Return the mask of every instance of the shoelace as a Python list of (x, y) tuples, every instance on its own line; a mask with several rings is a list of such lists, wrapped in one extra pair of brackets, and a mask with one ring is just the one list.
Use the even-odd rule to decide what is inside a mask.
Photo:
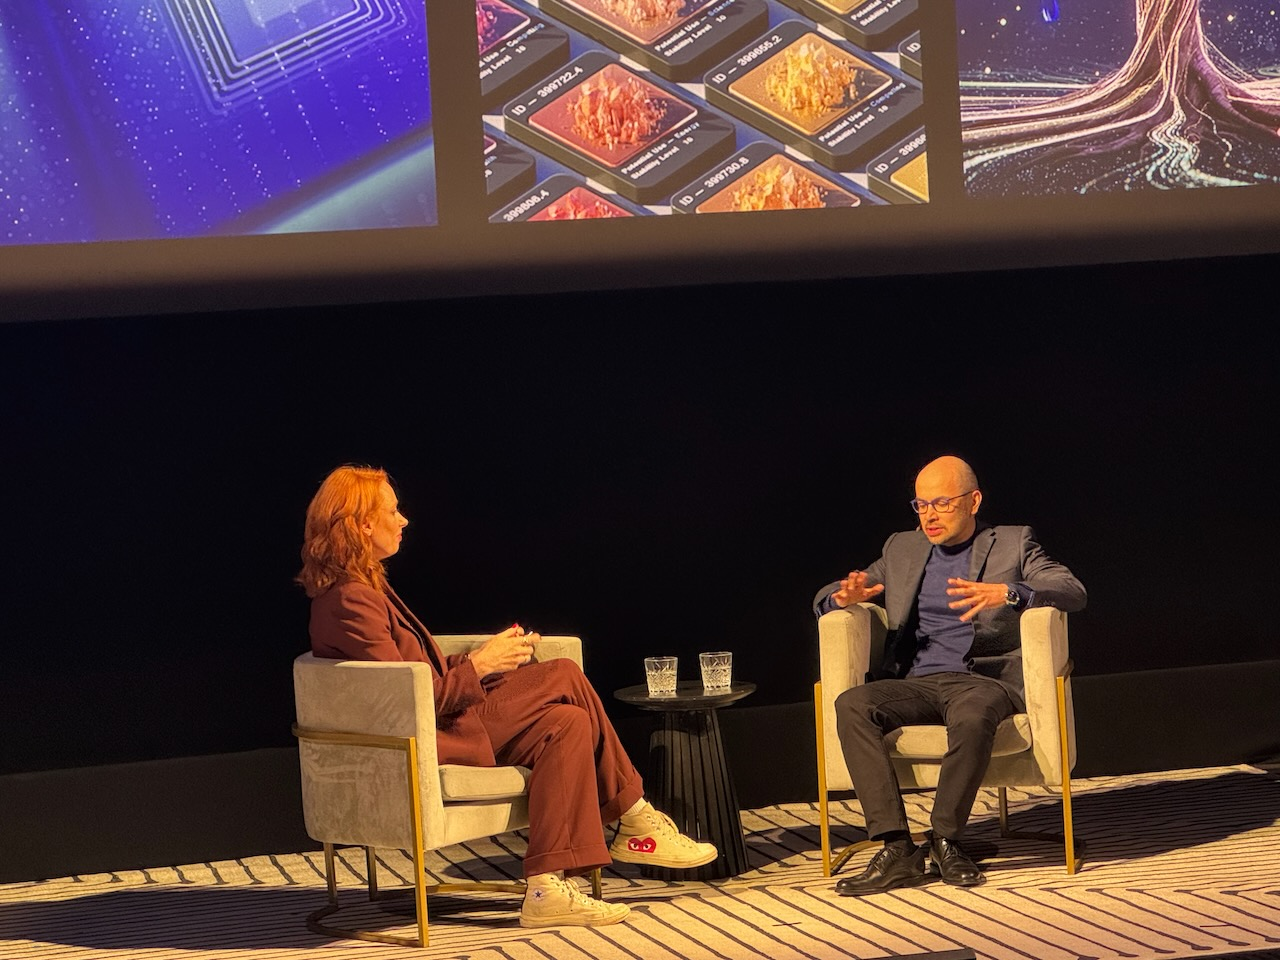
[(896, 856), (902, 859), (908, 859), (913, 856), (919, 850), (905, 851), (891, 851), (890, 847), (886, 846), (881, 848), (868, 864), (868, 866), (879, 865), (884, 861), (890, 860)]
[(604, 902), (584, 894), (578, 884), (568, 879), (555, 878), (562, 889), (566, 889), (571, 903), (576, 903), (588, 908), (599, 908), (605, 906)]
[(892, 858), (892, 855), (888, 847), (882, 847), (868, 863), (869, 868), (878, 866), (883, 862)]
[(650, 812), (650, 817), (658, 823), (658, 832), (663, 835), (664, 839), (674, 844), (690, 848), (697, 847), (697, 842), (683, 835), (676, 826), (671, 818), (665, 814), (655, 809)]

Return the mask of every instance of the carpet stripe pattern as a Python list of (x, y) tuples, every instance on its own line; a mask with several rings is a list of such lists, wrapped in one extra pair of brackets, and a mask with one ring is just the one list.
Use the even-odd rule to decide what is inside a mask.
[[(605, 897), (632, 905), (629, 921), (605, 928), (521, 929), (513, 897), (490, 894), (442, 895), (429, 899), (431, 945), (425, 950), (323, 938), (306, 931), (304, 916), (324, 903), (323, 856), (318, 852), (292, 853), (0, 886), (0, 955), (7, 960), (81, 960), (116, 956), (148, 960), (304, 960), (579, 960), (735, 960), (765, 956), (779, 960), (901, 957), (967, 948), (991, 960), (1169, 960), (1280, 949), (1280, 781), (1271, 770), (1237, 766), (1075, 781), (1076, 832), (1088, 842), (1084, 863), (1075, 877), (1066, 875), (1060, 846), (999, 837), (995, 791), (981, 793), (965, 844), (987, 867), (988, 883), (963, 891), (938, 883), (865, 898), (839, 898), (821, 872), (816, 804), (789, 803), (743, 812), (751, 868), (740, 877), (709, 883), (669, 883), (644, 879), (635, 867), (621, 864), (604, 872)], [(524, 836), (518, 833), (435, 852), (428, 863), (435, 881), (518, 878)], [(342, 850), (340, 856), (341, 924), (412, 933), (412, 904), (407, 898), (369, 903), (361, 894), (365, 865), (361, 850)], [(1051, 791), (1010, 791), (1011, 820), (1016, 829), (1060, 830), (1060, 799)], [(862, 817), (856, 799), (832, 804), (836, 843), (862, 839)], [(408, 881), (411, 863), (402, 851), (379, 851), (379, 880), (384, 889)], [(926, 830), (931, 794), (923, 791), (906, 798), (912, 824)], [(855, 856), (844, 872), (859, 871), (870, 851)]]

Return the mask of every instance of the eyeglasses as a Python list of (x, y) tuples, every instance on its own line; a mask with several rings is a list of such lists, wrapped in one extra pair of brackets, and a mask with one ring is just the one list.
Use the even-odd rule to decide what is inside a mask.
[(930, 500), (914, 499), (908, 502), (911, 508), (916, 514), (923, 514), (932, 506), (938, 513), (948, 513), (956, 510), (956, 501), (975, 492), (976, 488), (961, 494), (949, 497), (941, 497)]

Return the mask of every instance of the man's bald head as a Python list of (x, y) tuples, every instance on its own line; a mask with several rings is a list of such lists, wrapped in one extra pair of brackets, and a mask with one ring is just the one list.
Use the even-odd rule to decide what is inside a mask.
[[(963, 544), (971, 538), (976, 528), (976, 514), (982, 498), (975, 472), (964, 460), (954, 456), (944, 456), (931, 461), (918, 473), (915, 484), (917, 504), (925, 503), (919, 519), (921, 527), (930, 543), (951, 546)], [(941, 509), (934, 505), (941, 500), (946, 502), (945, 508)]]
[(975, 472), (967, 462), (958, 457), (948, 455), (937, 458), (926, 465), (917, 476), (917, 487), (923, 479), (931, 483), (944, 482), (954, 479), (960, 490), (971, 490), (979, 488)]

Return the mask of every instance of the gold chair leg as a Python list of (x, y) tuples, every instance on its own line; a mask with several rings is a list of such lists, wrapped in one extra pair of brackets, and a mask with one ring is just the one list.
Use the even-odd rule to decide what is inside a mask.
[[(295, 724), (292, 732), (301, 741), (343, 744), (404, 751), (409, 801), (408, 817), (414, 875), (412, 891), (417, 929), (416, 938), (341, 928), (321, 921), (339, 910), (334, 845), (328, 841), (323, 843), (328, 904), (306, 917), (306, 926), (315, 933), (339, 939), (356, 939), (402, 946), (425, 947), (429, 944), (427, 898), (429, 893), (467, 890), (510, 893), (522, 896), (527, 888), (523, 882), (470, 882), (427, 885), (422, 825), (422, 805), (416, 737), (394, 737), (330, 731), (316, 731), (302, 728)], [(404, 889), (382, 892), (378, 887), (376, 857), (373, 848), (365, 846), (366, 884), (370, 901), (404, 895)], [(600, 870), (592, 874), (592, 888), (598, 898), (601, 889)]]
[(1064, 833), (1064, 848), (1067, 873), (1072, 876), (1077, 872), (1078, 866), (1077, 850), (1074, 836), (1073, 819), (1071, 800), (1071, 777), (1068, 732), (1067, 726), (1065, 676), (1059, 675), (1056, 679), (1056, 687), (1059, 722), (1062, 780), (1062, 802)]
[(1083, 841), (1077, 841), (1074, 835), (1073, 818), (1071, 807), (1071, 793), (1070, 778), (1064, 778), (1063, 786), (1063, 798), (1064, 848), (1067, 873), (1072, 876), (1078, 871), (1080, 860), (1080, 853), (1083, 847)]
[[(472, 891), (524, 895), (525, 883), (518, 881), (468, 881), (452, 883), (426, 884), (425, 856), (420, 853), (414, 860), (415, 881), (412, 888), (379, 890), (376, 877), (376, 860), (372, 848), (365, 847), (368, 872), (366, 880), (370, 901), (380, 901), (403, 897), (407, 893), (411, 893), (415, 902), (416, 936), (406, 936), (338, 926), (321, 921), (339, 911), (336, 882), (335, 847), (328, 842), (324, 846), (328, 904), (307, 916), (306, 927), (315, 933), (337, 939), (353, 939), (409, 947), (428, 947), (427, 894)], [(598, 869), (591, 878), (598, 896), (600, 879)]]
[(822, 685), (820, 680), (814, 687), (815, 727), (819, 807), (819, 833), (824, 877), (829, 878), (832, 874), (832, 868), (829, 829), (829, 811), (825, 769), (825, 753), (822, 706)]
[(816, 755), (817, 762), (819, 818), (819, 831), (824, 878), (830, 878), (857, 852), (879, 844), (869, 839), (849, 843), (833, 860), (830, 835), (829, 803), (826, 774), (825, 745), (822, 706), (822, 685), (820, 680), (814, 688)]
[[(336, 883), (336, 873), (334, 847), (333, 843), (324, 843), (326, 883), (328, 894), (328, 904), (306, 916), (306, 925), (309, 930), (320, 935), (338, 939), (354, 939), (410, 947), (426, 947), (426, 935), (425, 909), (420, 909), (418, 916), (418, 932), (416, 937), (406, 937), (377, 932), (340, 927), (321, 921), (339, 911)], [(367, 877), (370, 899), (384, 899), (386, 894), (377, 892), (376, 876), (371, 869)], [(367, 863), (373, 864), (372, 849), (366, 848)]]
[(1063, 782), (1063, 811), (1065, 832), (1018, 830), (1009, 828), (1006, 809), (1005, 788), (999, 788), (1001, 809), (1000, 814), (1001, 836), (1010, 839), (1023, 839), (1050, 842), (1064, 845), (1066, 852), (1066, 868), (1068, 874), (1074, 874), (1080, 862), (1084, 843), (1074, 838), (1071, 824), (1069, 782)]
[(418, 947), (426, 948), (429, 942), (428, 929), (427, 891), (422, 822), (422, 806), (416, 738), (409, 738), (406, 760), (406, 769), (410, 806), (410, 830), (413, 847), (415, 917), (417, 921)]
[(1069, 744), (1067, 728), (1065, 675), (1058, 675), (1057, 680), (1057, 698), (1061, 775), (1063, 832), (1057, 833), (1046, 831), (1021, 831), (1011, 830), (1008, 825), (1007, 792), (1003, 786), (998, 790), (1001, 836), (1009, 838), (1040, 840), (1063, 844), (1066, 872), (1072, 876), (1078, 871), (1085, 843), (1075, 838), (1072, 805)]

